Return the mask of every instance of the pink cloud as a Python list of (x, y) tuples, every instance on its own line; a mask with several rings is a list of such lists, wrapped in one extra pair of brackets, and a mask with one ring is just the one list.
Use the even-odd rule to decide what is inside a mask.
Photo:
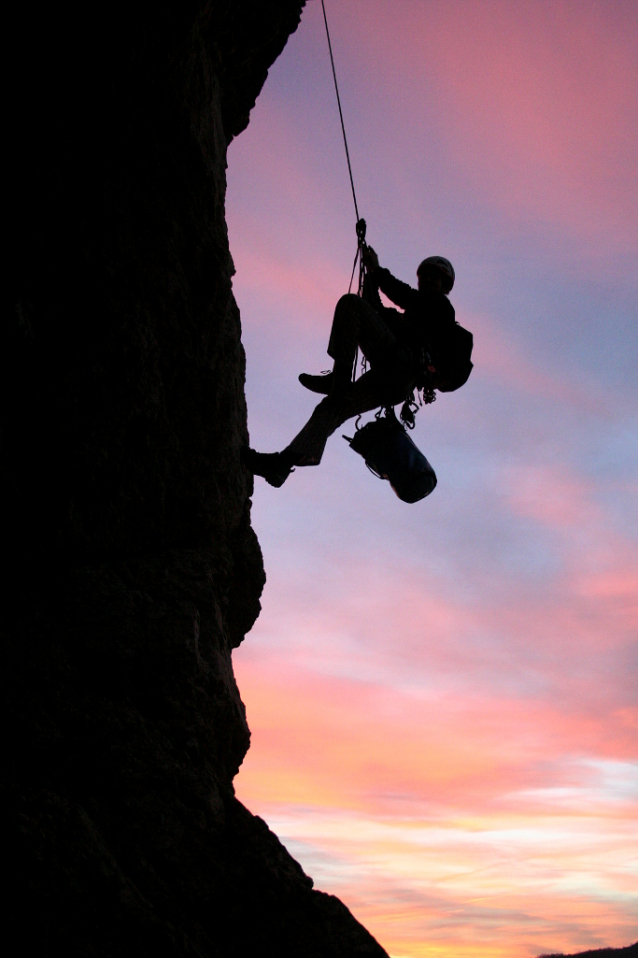
[[(479, 815), (501, 797), (533, 786), (561, 786), (564, 780), (584, 782), (588, 774), (565, 762), (565, 756), (589, 755), (616, 760), (637, 760), (633, 711), (626, 712), (624, 733), (614, 711), (594, 714), (564, 710), (542, 700), (478, 694), (470, 691), (461, 696), (431, 690), (424, 693), (400, 691), (388, 686), (312, 674), (279, 658), (275, 668), (263, 668), (264, 663), (240, 664), (240, 683), (248, 704), (248, 716), (255, 735), (255, 746), (240, 777), (241, 787), (258, 800), (364, 809), (369, 812), (414, 814), (426, 807), (469, 808)], [(531, 814), (536, 800), (526, 804)]]
[(551, 947), (581, 947), (583, 941), (626, 945), (631, 927), (630, 914), (622, 905), (623, 894), (631, 898), (634, 888), (624, 865), (635, 831), (635, 800), (605, 783), (606, 769), (622, 777), (616, 741), (611, 763), (590, 764), (572, 756), (603, 753), (608, 745), (602, 717), (567, 714), (542, 704), (508, 699), (398, 696), (386, 687), (302, 674), (280, 662), (274, 671), (243, 667), (240, 675), (256, 740), (237, 781), (239, 797), (266, 817), (285, 840), (301, 840), (311, 867), (314, 854), (332, 861), (328, 890), (338, 893), (393, 954), (490, 955), (532, 956)]
[(251, 328), (258, 329), (267, 321), (263, 318), (270, 310), (275, 311), (281, 316), (281, 329), (286, 330), (292, 335), (300, 329), (304, 330), (329, 327), (335, 304), (330, 291), (343, 280), (343, 272), (338, 270), (333, 263), (325, 260), (302, 269), (298, 263), (285, 263), (280, 256), (273, 256), (260, 246), (249, 246), (240, 242), (235, 244), (233, 251), (236, 267), (240, 273), (240, 281), (243, 294), (251, 293), (259, 300), (260, 310), (251, 310), (250, 317)]
[(571, 473), (562, 465), (527, 464), (513, 469), (509, 482), (510, 494), (509, 503), (516, 514), (532, 518), (536, 521), (553, 529), (581, 524), (591, 519), (593, 483), (587, 482)]
[(507, 465), (492, 478), (499, 506), (508, 519), (521, 518), (530, 521), (539, 534), (546, 535), (554, 567), (550, 578), (540, 587), (522, 577), (513, 593), (510, 578), (496, 579), (489, 563), (484, 574), (479, 564), (472, 569), (472, 590), (462, 601), (437, 572), (435, 566), (413, 569), (409, 557), (383, 569), (365, 555), (350, 551), (347, 580), (331, 572), (330, 556), (315, 556), (317, 574), (311, 586), (302, 570), (303, 587), (293, 569), (281, 583), (271, 581), (272, 608), (278, 610), (269, 629), (286, 633), (291, 622), (305, 621), (303, 633), (312, 635), (322, 648), (325, 636), (360, 635), (365, 622), (375, 648), (398, 648), (418, 662), (435, 647), (448, 651), (457, 667), (457, 649), (467, 645), (467, 637), (473, 637), (473, 648), (490, 650), (488, 635), (506, 637), (516, 645), (531, 642), (534, 649), (549, 648), (554, 652), (557, 637), (566, 653), (580, 645), (588, 649), (609, 648), (627, 642), (635, 626), (637, 552), (635, 542), (610, 523), (608, 513), (599, 497), (599, 487), (590, 479), (585, 479), (564, 463)]
[(580, 239), (605, 233), (616, 249), (635, 249), (637, 236), (635, 167), (637, 158), (638, 72), (634, 51), (638, 33), (635, 8), (595, 3), (544, 5), (493, 0), (477, 2), (390, 5), (379, 1), (369, 6), (363, 23), (356, 15), (356, 5), (343, 14), (342, 31), (348, 37), (347, 16), (353, 16), (349, 29), (357, 39), (347, 52), (365, 75), (368, 94), (373, 83), (376, 114), (382, 99), (389, 124), (398, 112), (403, 129), (420, 110), (432, 117), (438, 138), (446, 143), (454, 163), (474, 192), (483, 193), (509, 214), (517, 210), (547, 223), (556, 223), (578, 233)]

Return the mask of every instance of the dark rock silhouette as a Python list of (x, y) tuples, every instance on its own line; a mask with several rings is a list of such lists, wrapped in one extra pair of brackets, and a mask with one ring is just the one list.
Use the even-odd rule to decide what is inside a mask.
[(12, 50), (14, 171), (6, 180), (16, 213), (8, 231), (13, 310), (2, 328), (2, 467), (4, 576), (2, 693), (6, 744), (1, 793), (12, 850), (5, 858), (5, 940), (13, 934), (20, 954), (83, 956), (383, 956), (385, 952), (336, 898), (313, 891), (311, 882), (269, 829), (234, 798), (232, 782), (249, 745), (249, 731), (232, 670), (231, 653), (255, 621), (264, 580), (261, 552), (250, 525), (251, 478), (239, 460), (247, 436), (240, 320), (231, 290), (232, 267), (224, 216), (226, 146), (243, 128), (268, 71), (301, 17), (302, 0), (172, 0), (166, 4), (131, 0), (125, 5), (17, 5), (8, 34)]
[(606, 948), (591, 950), (570, 955), (565, 955), (561, 953), (540, 956), (540, 958), (638, 958), (638, 941), (635, 944), (625, 947), (617, 949), (611, 948)]

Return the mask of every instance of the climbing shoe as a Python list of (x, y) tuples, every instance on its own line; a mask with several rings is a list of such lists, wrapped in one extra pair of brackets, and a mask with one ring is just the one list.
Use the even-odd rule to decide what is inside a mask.
[(292, 466), (281, 453), (260, 453), (248, 447), (243, 447), (242, 452), (242, 458), (244, 463), (253, 474), (261, 476), (272, 486), (276, 488), (281, 487), (293, 470)]
[(325, 395), (329, 395), (333, 391), (334, 379), (334, 373), (332, 371), (319, 375), (314, 375), (303, 373), (298, 377), (301, 384), (306, 388), (312, 392)]

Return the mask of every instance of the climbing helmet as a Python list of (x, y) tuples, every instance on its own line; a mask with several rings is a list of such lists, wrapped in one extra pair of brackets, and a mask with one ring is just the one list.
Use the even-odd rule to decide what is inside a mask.
[(440, 270), (445, 276), (448, 282), (446, 292), (450, 291), (454, 285), (455, 277), (454, 268), (449, 260), (441, 256), (436, 255), (428, 257), (421, 262), (417, 270), (417, 276), (425, 266), (431, 266)]

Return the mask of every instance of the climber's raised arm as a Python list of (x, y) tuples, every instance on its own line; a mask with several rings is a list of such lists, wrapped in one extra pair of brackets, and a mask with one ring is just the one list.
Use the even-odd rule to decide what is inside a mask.
[(369, 245), (365, 245), (362, 250), (362, 262), (368, 274), (372, 275), (379, 267), (379, 261), (378, 256), (373, 248)]
[(362, 252), (362, 259), (368, 275), (373, 282), (376, 289), (380, 288), (385, 295), (400, 308), (405, 309), (413, 304), (417, 291), (394, 277), (389, 270), (380, 266), (378, 256), (372, 247), (366, 246)]

